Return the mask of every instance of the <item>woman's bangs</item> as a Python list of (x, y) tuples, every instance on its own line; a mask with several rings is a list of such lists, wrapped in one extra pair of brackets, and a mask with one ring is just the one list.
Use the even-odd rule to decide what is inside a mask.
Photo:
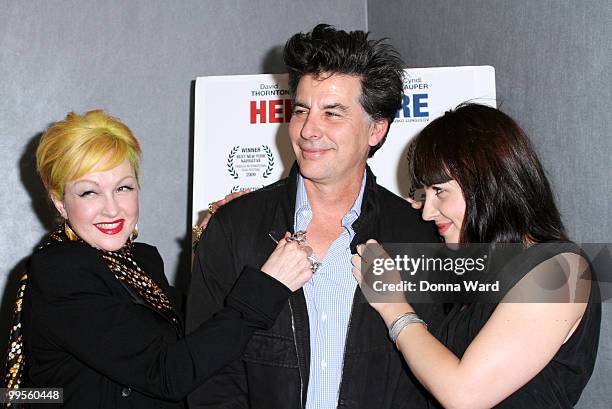
[(415, 184), (423, 186), (430, 186), (436, 184), (447, 182), (453, 179), (449, 171), (445, 160), (437, 149), (436, 143), (432, 141), (432, 138), (427, 138), (426, 135), (421, 135), (415, 141), (415, 147), (410, 159), (412, 178)]

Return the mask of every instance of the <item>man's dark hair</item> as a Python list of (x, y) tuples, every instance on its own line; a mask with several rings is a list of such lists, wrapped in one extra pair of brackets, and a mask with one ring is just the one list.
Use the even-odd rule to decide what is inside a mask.
[[(284, 49), (284, 61), (289, 71), (289, 84), (291, 93), (294, 98), (300, 79), (305, 75), (317, 76), (336, 73), (360, 77), (362, 90), (360, 101), (363, 108), (373, 120), (387, 119), (390, 126), (395, 118), (396, 112), (401, 108), (403, 91), (403, 63), (399, 55), (385, 39), (369, 40), (368, 33), (361, 31), (346, 32), (325, 24), (319, 24), (311, 32), (294, 34), (287, 42)], [(387, 137), (386, 133), (384, 138), (375, 146), (370, 149), (370, 158), (382, 145)]]
[(425, 187), (455, 179), (461, 187), (466, 204), (466, 208), (460, 238), (460, 243), (507, 243), (542, 242), (567, 239), (559, 211), (556, 206), (553, 193), (540, 161), (530, 141), (518, 124), (506, 114), (494, 108), (477, 104), (464, 104), (429, 123), (415, 139), (412, 160), (412, 179)]

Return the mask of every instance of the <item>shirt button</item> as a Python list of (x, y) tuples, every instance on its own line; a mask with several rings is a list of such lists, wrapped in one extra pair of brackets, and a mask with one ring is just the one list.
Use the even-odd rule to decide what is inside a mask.
[(327, 319), (327, 315), (326, 313), (322, 313), (321, 318), (321, 319), (324, 323)]
[(129, 397), (131, 394), (131, 388), (127, 387), (124, 387), (121, 391), (121, 396), (125, 398), (125, 397)]
[(326, 360), (322, 360), (321, 363), (321, 367), (324, 371), (326, 369), (327, 365), (327, 364)]

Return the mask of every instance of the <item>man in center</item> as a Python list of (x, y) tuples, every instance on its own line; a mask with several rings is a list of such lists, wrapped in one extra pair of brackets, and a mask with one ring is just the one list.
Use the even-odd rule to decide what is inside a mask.
[[(188, 327), (193, 328), (219, 310), (243, 266), (260, 267), (275, 247), (275, 242), (287, 232), (305, 231), (307, 241), (320, 265), (311, 280), (293, 295), (271, 330), (256, 332), (243, 355), (195, 392), (189, 399), (191, 408), (322, 409), (341, 407), (370, 409), (417, 408), (424, 404), (421, 387), (404, 366), (400, 355), (386, 334), (384, 322), (366, 302), (351, 272), (351, 255), (356, 253), (355, 247), (369, 238), (382, 242), (437, 242), (434, 225), (420, 221), (420, 215), (402, 199), (377, 184), (366, 162), (382, 145), (401, 102), (403, 92), (402, 63), (397, 53), (386, 42), (370, 40), (363, 31), (345, 32), (326, 25), (318, 25), (310, 33), (297, 33), (285, 44), (284, 59), (290, 75), (289, 84), (293, 99), (293, 112), (288, 131), (297, 160), (287, 178), (231, 202), (220, 209), (211, 220), (197, 248), (188, 303)], [(441, 316), (441, 307), (424, 304), (417, 312), (433, 328)]]

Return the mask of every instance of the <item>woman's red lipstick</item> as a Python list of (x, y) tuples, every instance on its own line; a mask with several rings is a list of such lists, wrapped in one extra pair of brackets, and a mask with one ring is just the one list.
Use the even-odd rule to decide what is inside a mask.
[(438, 230), (439, 235), (441, 235), (442, 236), (448, 229), (451, 225), (453, 223), (447, 223), (443, 224), (436, 224), (436, 226)]
[(95, 227), (103, 233), (109, 235), (113, 235), (119, 233), (123, 228), (126, 219), (120, 219), (114, 221), (94, 224)]

